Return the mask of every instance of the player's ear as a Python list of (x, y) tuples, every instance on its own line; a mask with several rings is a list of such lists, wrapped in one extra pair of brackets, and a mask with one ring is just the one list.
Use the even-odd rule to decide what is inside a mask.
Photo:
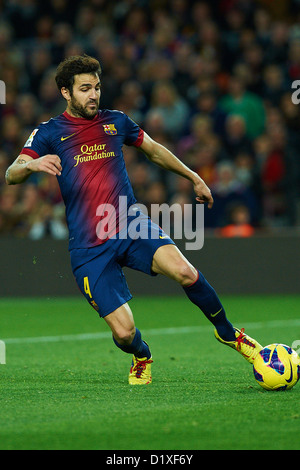
[(71, 99), (71, 95), (69, 89), (65, 87), (62, 87), (61, 89), (61, 93), (64, 98), (68, 101)]

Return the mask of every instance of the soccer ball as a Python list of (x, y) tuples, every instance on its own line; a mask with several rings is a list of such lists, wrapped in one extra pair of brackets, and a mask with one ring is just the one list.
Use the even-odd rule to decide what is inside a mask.
[(300, 377), (300, 358), (294, 350), (285, 344), (274, 343), (265, 347), (259, 352), (254, 361), (253, 368), (254, 376), (258, 384), (266, 390), (272, 391), (279, 390), (289, 390), (297, 383)]

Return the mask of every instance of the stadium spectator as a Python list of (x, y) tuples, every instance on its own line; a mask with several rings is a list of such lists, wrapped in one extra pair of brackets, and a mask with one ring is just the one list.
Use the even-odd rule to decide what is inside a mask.
[(252, 148), (252, 144), (251, 139), (247, 136), (247, 132), (245, 120), (243, 116), (238, 114), (229, 114), (226, 119), (225, 126), (224, 146), (229, 158), (233, 160), (237, 154), (243, 151), (247, 152), (251, 152)]
[(204, 145), (206, 141), (210, 139), (214, 134), (213, 127), (213, 123), (212, 119), (208, 116), (204, 114), (197, 114), (192, 118), (190, 126), (189, 133), (180, 139), (178, 144), (177, 151), (179, 156), (183, 161), (185, 158), (185, 154), (193, 149), (195, 149), (200, 146)]
[(249, 237), (254, 235), (255, 231), (254, 227), (250, 223), (250, 216), (248, 208), (245, 205), (239, 204), (230, 208), (230, 214), (229, 219), (230, 219), (228, 224), (221, 228), (216, 230), (217, 235), (228, 238), (236, 237), (240, 238)]
[(238, 180), (234, 163), (230, 161), (222, 161), (217, 166), (216, 182), (212, 186), (212, 190), (214, 195), (215, 207), (213, 216), (209, 215), (209, 211), (206, 211), (206, 225), (210, 227), (222, 227), (225, 223), (227, 219), (227, 212), (233, 204), (241, 203), (247, 207), (250, 215), (250, 220), (252, 224), (257, 224), (257, 201), (254, 192), (248, 187)]
[(247, 91), (245, 85), (241, 79), (236, 76), (232, 76), (229, 85), (229, 92), (220, 101), (220, 106), (226, 113), (241, 115), (244, 119), (246, 127), (246, 133), (249, 138), (255, 138), (263, 132), (265, 124), (265, 112), (262, 99), (254, 93)]
[(186, 125), (189, 117), (189, 107), (185, 101), (179, 96), (176, 89), (171, 82), (159, 81), (154, 86), (151, 99), (151, 109), (160, 113), (163, 119), (166, 132), (173, 138), (177, 138), (183, 134), (186, 129)]
[(17, 209), (18, 197), (20, 191), (19, 188), (13, 187), (7, 187), (2, 185), (0, 196), (0, 209), (1, 221), (0, 226), (1, 234), (8, 235), (12, 233), (17, 233), (17, 229), (19, 221), (19, 214)]
[(216, 94), (211, 91), (207, 91), (200, 94), (195, 104), (195, 110), (196, 114), (198, 113), (203, 114), (209, 117), (212, 121), (212, 128), (214, 132), (218, 135), (223, 138), (225, 133), (225, 123), (227, 114), (219, 107), (217, 98)]

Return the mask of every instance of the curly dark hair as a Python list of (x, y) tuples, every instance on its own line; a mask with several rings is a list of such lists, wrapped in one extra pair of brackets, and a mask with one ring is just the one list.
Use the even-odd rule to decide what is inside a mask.
[(74, 76), (78, 74), (89, 73), (93, 73), (98, 74), (100, 80), (102, 71), (101, 66), (98, 60), (85, 54), (84, 55), (72, 56), (69, 57), (64, 60), (58, 65), (55, 78), (56, 83), (59, 90), (64, 87), (68, 89), (72, 95), (74, 80)]

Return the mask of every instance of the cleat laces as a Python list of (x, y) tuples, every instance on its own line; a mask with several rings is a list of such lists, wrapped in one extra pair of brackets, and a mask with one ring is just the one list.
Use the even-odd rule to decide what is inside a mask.
[(247, 339), (245, 334), (244, 333), (245, 329), (243, 328), (241, 328), (240, 333), (236, 340), (237, 344), (237, 350), (240, 351), (241, 351), (241, 347), (243, 343), (244, 344), (253, 348), (255, 348), (255, 344), (254, 344), (248, 340)]
[(137, 362), (132, 371), (137, 373), (135, 374), (137, 378), (140, 378), (142, 374), (146, 368), (147, 364), (149, 364), (153, 362), (153, 360), (152, 359), (140, 361), (137, 358)]

